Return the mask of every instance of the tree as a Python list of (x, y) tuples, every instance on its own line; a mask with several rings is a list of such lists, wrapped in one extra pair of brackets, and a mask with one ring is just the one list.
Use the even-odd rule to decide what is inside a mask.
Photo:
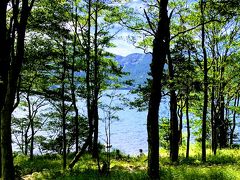
[(205, 25), (204, 10), (206, 5), (204, 4), (207, 3), (203, 0), (201, 0), (200, 4), (201, 14), (201, 19), (202, 27), (201, 31), (202, 35), (202, 48), (203, 52), (204, 66), (204, 101), (203, 110), (202, 127), (202, 161), (205, 162), (206, 160), (206, 126), (207, 116), (208, 98), (208, 69), (207, 58), (207, 54), (205, 46)]
[[(98, 112), (99, 106), (99, 100), (101, 96), (101, 93), (113, 84), (115, 84), (114, 79), (118, 76), (122, 75), (121, 69), (113, 58), (113, 54), (106, 52), (105, 49), (114, 45), (111, 42), (114, 36), (109, 34), (109, 30), (112, 28), (112, 24), (116, 22), (110, 15), (115, 8), (107, 5), (106, 2), (100, 1), (83, 1), (79, 6), (86, 7), (87, 11), (79, 15), (78, 20), (79, 31), (76, 33), (77, 39), (77, 45), (83, 51), (82, 55), (83, 65), (81, 69), (83, 72), (83, 76), (84, 82), (82, 82), (83, 90), (81, 90), (82, 94), (80, 95), (86, 100), (87, 114), (89, 127), (88, 129), (89, 131), (88, 136), (80, 151), (76, 155), (73, 161), (69, 164), (70, 170), (78, 160), (80, 156), (84, 153), (87, 147), (91, 151), (93, 158), (98, 159), (99, 146), (98, 137), (98, 130), (99, 116)], [(98, 167), (100, 171), (100, 166), (98, 166)]]
[[(1, 28), (0, 37), (2, 50), (0, 53), (0, 58), (1, 72), (1, 86), (0, 90), (1, 98), (1, 103), (0, 107), (1, 111), (1, 161), (2, 168), (1, 169), (3, 179), (14, 179), (14, 171), (12, 154), (11, 139), (11, 115), (14, 108), (15, 95), (17, 91), (18, 80), (24, 58), (24, 42), (27, 23), (29, 15), (34, 3), (34, 0), (29, 1), (27, 0), (12, 2), (5, 0), (0, 3), (1, 14), (0, 19)], [(9, 20), (7, 17), (7, 7), (12, 5), (12, 15)], [(10, 22), (9, 27), (6, 23)]]
[(159, 20), (157, 30), (153, 42), (152, 62), (151, 67), (152, 83), (150, 96), (149, 103), (147, 120), (148, 140), (148, 173), (149, 177), (155, 179), (159, 179), (159, 131), (158, 127), (159, 115), (159, 109), (161, 98), (161, 90), (162, 86), (161, 83), (163, 75), (163, 68), (166, 61), (166, 57), (168, 52), (169, 32), (169, 21), (167, 11), (168, 0), (161, 0), (159, 3)]
[(76, 154), (78, 153), (79, 149), (79, 113), (77, 105), (76, 92), (75, 78), (76, 64), (77, 46), (77, 38), (78, 24), (77, 5), (77, 1), (72, 1), (72, 12), (73, 10), (71, 17), (72, 15), (72, 20), (74, 28), (73, 41), (73, 51), (72, 58), (71, 75), (71, 89), (72, 101), (75, 113), (75, 118), (74, 116), (75, 124), (75, 148)]

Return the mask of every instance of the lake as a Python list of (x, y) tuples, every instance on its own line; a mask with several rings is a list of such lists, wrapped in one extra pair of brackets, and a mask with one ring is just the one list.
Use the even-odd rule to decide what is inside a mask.
[[(129, 94), (129, 90), (107, 90), (100, 99), (101, 104), (112, 107), (117, 106), (121, 106), (123, 109), (119, 111), (112, 111), (114, 116), (118, 116), (119, 120), (111, 120), (111, 141), (112, 149), (118, 149), (126, 154), (135, 155), (139, 154), (139, 149), (142, 149), (145, 154), (147, 151), (147, 129), (146, 125), (147, 115), (147, 111), (139, 112), (135, 109), (131, 109), (131, 108), (123, 104), (118, 98), (118, 96), (126, 97), (130, 100), (133, 100), (137, 95)], [(99, 139), (102, 144), (105, 144), (106, 139), (105, 126), (104, 120), (106, 120), (106, 112), (99, 108), (99, 115), (101, 119), (99, 125)], [(160, 117), (169, 117), (168, 101), (167, 99), (163, 99), (161, 104)], [(80, 101), (78, 105), (80, 113), (86, 115), (86, 104)], [(20, 117), (24, 117), (28, 113), (17, 108), (13, 115)], [(14, 150), (17, 150), (17, 146), (13, 145)], [(39, 153), (36, 148), (33, 153)], [(45, 131), (43, 135), (48, 135)], [(112, 95), (112, 98), (106, 96)], [(13, 141), (15, 138), (13, 136)]]
[[(111, 144), (114, 149), (118, 149), (126, 154), (135, 155), (139, 154), (139, 149), (142, 149), (145, 154), (147, 151), (147, 125), (146, 127), (147, 121), (147, 111), (140, 112), (125, 105), (123, 109), (115, 113), (119, 118), (120, 120), (112, 121), (111, 126)], [(168, 117), (169, 115), (168, 101), (166, 98), (162, 100), (160, 111), (160, 117)], [(128, 97), (132, 101), (136, 95), (129, 94), (129, 90), (119, 90), (115, 92), (110, 90), (106, 93), (108, 94), (115, 93), (115, 97), (121, 94)], [(99, 133), (100, 142), (104, 142), (106, 140), (105, 129), (105, 125), (101, 120), (99, 128), (100, 134)], [(107, 104), (111, 102), (109, 98), (103, 97), (101, 101)], [(121, 106), (121, 101), (115, 99), (113, 106), (117, 104)], [(104, 113), (100, 110), (100, 117), (104, 120)]]
[[(112, 149), (118, 149), (126, 154), (135, 155), (139, 155), (139, 149), (142, 149), (144, 153), (147, 153), (147, 123), (147, 111), (138, 112), (137, 109), (132, 109), (124, 104), (123, 101), (119, 100), (119, 96), (122, 98), (127, 98), (129, 99), (124, 101), (131, 101), (137, 96), (129, 93), (129, 90), (106, 90), (100, 99), (99, 118), (100, 116), (99, 131), (99, 141), (104, 145), (106, 141), (105, 122), (108, 118), (107, 113), (110, 108), (118, 107), (118, 106), (123, 108), (119, 111), (115, 110), (111, 111), (111, 115), (118, 117), (118, 120), (114, 119), (111, 119), (111, 143)], [(164, 97), (161, 102), (159, 114), (160, 118), (165, 117), (169, 117), (169, 98)], [(84, 101), (79, 101), (78, 103), (79, 113), (86, 116), (87, 112), (86, 105)], [(27, 111), (22, 110), (18, 108), (14, 113), (14, 115), (20, 118), (26, 116)], [(49, 133), (45, 131), (43, 132), (38, 131), (37, 135), (49, 136)], [(44, 112), (44, 109), (48, 109), (45, 111), (49, 111), (49, 104), (47, 106), (41, 110)], [(13, 150), (18, 150), (16, 144), (13, 144)], [(186, 128), (184, 123), (183, 129), (183, 133), (186, 134)], [(191, 142), (195, 142), (193, 134), (191, 135)], [(34, 154), (39, 154), (38, 148), (34, 150)], [(190, 119), (196, 119), (193, 114), (190, 114)], [(235, 132), (239, 132), (239, 126), (237, 126)], [(239, 143), (240, 141), (236, 139), (235, 143)], [(104, 106), (106, 110), (103, 110), (102, 106)], [(237, 120), (239, 123), (239, 114)], [(14, 136), (13, 135), (13, 140), (16, 140)], [(185, 117), (182, 118), (185, 120)], [(193, 129), (190, 130), (193, 131)]]

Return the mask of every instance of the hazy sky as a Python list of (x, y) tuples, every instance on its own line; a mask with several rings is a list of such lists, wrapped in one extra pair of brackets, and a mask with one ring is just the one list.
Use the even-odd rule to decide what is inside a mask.
[(143, 53), (143, 51), (142, 50), (135, 47), (133, 45), (128, 39), (128, 34), (129, 36), (130, 32), (124, 31), (122, 33), (121, 31), (113, 41), (112, 42), (118, 47), (112, 48), (108, 48), (110, 49), (106, 50), (117, 55), (126, 56), (133, 53)]
[[(133, 53), (144, 53), (143, 50), (137, 48), (133, 46), (133, 45), (129, 40), (128, 36), (131, 35), (131, 32), (126, 30), (123, 30), (118, 33), (113, 41), (112, 42), (118, 47), (112, 48), (108, 48), (110, 49), (106, 50), (117, 55), (126, 56)], [(128, 6), (136, 9), (141, 11), (143, 9), (142, 7), (143, 5), (141, 0), (130, 0), (127, 4)], [(114, 30), (110, 33), (113, 33), (117, 31), (117, 30), (122, 27), (116, 27), (116, 30)]]

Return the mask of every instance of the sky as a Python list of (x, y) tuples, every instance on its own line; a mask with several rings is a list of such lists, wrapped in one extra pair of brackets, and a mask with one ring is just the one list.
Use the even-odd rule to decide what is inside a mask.
[[(109, 48), (106, 50), (112, 53), (117, 55), (126, 56), (133, 53), (145, 53), (141, 49), (134, 47), (133, 43), (129, 41), (129, 35), (133, 35), (132, 34), (130, 31), (126, 30), (121, 30), (112, 41), (117, 47), (113, 48)], [(131, 0), (128, 2), (128, 6), (132, 8), (134, 8), (140, 10), (142, 9), (142, 1), (140, 0)], [(121, 27), (117, 26), (116, 29), (109, 33), (114, 33)]]
[(135, 47), (134, 46), (130, 41), (129, 43), (128, 35), (129, 37), (130, 33), (131, 32), (124, 31), (120, 32), (117, 36), (112, 42), (113, 43), (118, 47), (111, 48), (108, 48), (107, 51), (117, 55), (126, 56), (133, 53), (144, 53), (143, 50), (140, 49)]

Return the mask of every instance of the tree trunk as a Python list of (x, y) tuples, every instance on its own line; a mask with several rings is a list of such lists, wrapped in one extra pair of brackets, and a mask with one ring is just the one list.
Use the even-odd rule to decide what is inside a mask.
[(93, 158), (99, 159), (98, 156), (98, 128), (99, 124), (98, 105), (98, 99), (100, 86), (99, 71), (99, 64), (98, 47), (98, 12), (99, 0), (96, 0), (95, 5), (96, 6), (95, 11), (95, 17), (94, 21), (95, 25), (94, 42), (94, 97), (93, 102), (94, 120), (94, 130), (93, 149)]
[(220, 134), (219, 143), (221, 149), (227, 147), (227, 135), (228, 125), (225, 118), (224, 113), (225, 107), (224, 103), (225, 99), (223, 93), (223, 89), (219, 90), (221, 91), (220, 96), (220, 121), (219, 130)]
[(170, 133), (170, 154), (171, 160), (172, 162), (176, 162), (178, 160), (179, 142), (179, 134), (178, 126), (177, 107), (177, 97), (175, 91), (174, 82), (174, 72), (172, 60), (170, 56), (170, 52), (169, 47), (168, 45), (168, 65), (169, 69), (170, 85)]
[(63, 40), (63, 70), (61, 80), (61, 86), (62, 84), (61, 91), (61, 96), (62, 116), (62, 125), (63, 141), (63, 170), (67, 169), (66, 168), (66, 158), (67, 160), (66, 154), (67, 148), (66, 131), (66, 115), (65, 98), (65, 86), (66, 70), (66, 65), (67, 67), (66, 60), (66, 43), (64, 37)]
[(10, 106), (4, 106), (3, 110), (2, 108), (1, 117), (2, 122), (1, 125), (1, 133), (2, 142), (1, 146), (2, 156), (2, 179), (5, 179), (14, 180), (14, 169), (12, 152), (11, 137), (11, 113), (12, 113), (10, 108), (12, 107)]
[[(14, 179), (14, 170), (12, 153), (12, 149), (11, 142), (12, 144), (11, 135), (11, 116), (13, 109), (16, 91), (17, 91), (17, 84), (19, 76), (23, 62), (24, 56), (24, 44), (25, 34), (27, 22), (34, 0), (31, 1), (30, 6), (28, 6), (28, 0), (22, 1), (20, 15), (19, 17), (18, 10), (18, 2), (16, 8), (14, 5), (13, 12), (14, 27), (17, 23), (17, 39), (14, 45), (15, 41), (6, 40), (7, 35), (6, 30), (6, 11), (7, 5), (9, 1), (0, 1), (0, 9), (1, 13), (0, 18), (0, 35), (0, 40), (1, 46), (0, 57), (0, 64), (1, 68), (4, 68), (1, 75), (1, 80), (3, 80), (3, 85), (0, 94), (4, 93), (3, 94), (1, 107), (1, 136), (2, 142), (1, 146), (2, 156), (2, 179)], [(10, 33), (15, 34), (15, 28), (10, 29)], [(16, 50), (15, 54), (10, 51), (10, 47)], [(10, 52), (15, 55), (10, 59)], [(11, 42), (14, 44), (7, 44)], [(19, 22), (15, 21), (19, 20)]]
[[(88, 20), (87, 39), (86, 57), (86, 66), (87, 64), (86, 71), (86, 77), (87, 95), (87, 108), (88, 118), (89, 128), (89, 132), (93, 132), (93, 113), (91, 99), (92, 99), (91, 96), (90, 78), (91, 60), (90, 52), (91, 40), (91, 16), (92, 0), (88, 0)], [(92, 141), (91, 139), (91, 143), (90, 141), (88, 147), (90, 152), (91, 150), (92, 152)], [(88, 134), (92, 136), (92, 133), (90, 133)], [(92, 139), (92, 137), (90, 138)]]
[[(7, 60), (7, 42), (6, 35), (7, 31), (6, 26), (6, 16), (7, 2), (2, 0), (3, 1), (0, 1), (0, 42), (0, 111), (1, 113), (4, 104), (6, 89), (7, 79), (8, 63), (6, 62)], [(0, 150), (0, 177), (2, 177), (2, 155), (1, 151), (2, 149), (1, 147)], [(0, 128), (3, 121), (0, 114)], [(0, 142), (2, 148), (2, 145), (1, 139), (0, 137)], [(1, 127), (0, 130), (0, 135), (2, 134), (1, 131)]]
[(89, 132), (89, 134), (87, 138), (87, 139), (83, 145), (81, 149), (76, 155), (69, 165), (69, 169), (72, 170), (75, 165), (79, 160), (80, 158), (85, 152), (87, 148), (92, 140), (92, 133), (94, 132)]
[(35, 133), (34, 128), (34, 120), (35, 119), (31, 118), (30, 127), (31, 125), (31, 132), (30, 147), (30, 160), (33, 160), (33, 156), (34, 144), (34, 137)]
[(226, 148), (227, 146), (228, 124), (227, 120), (226, 120), (224, 112), (225, 110), (225, 102), (224, 91), (225, 87), (224, 78), (224, 69), (226, 69), (222, 66), (220, 69), (220, 83), (219, 96), (220, 100), (219, 113), (219, 142), (220, 148)]
[(189, 158), (190, 141), (190, 129), (189, 114), (189, 97), (188, 88), (187, 86), (186, 101), (186, 113), (187, 127), (187, 143), (186, 154), (186, 158)]
[[(233, 143), (234, 136), (234, 132), (236, 127), (236, 112), (234, 109), (233, 114), (233, 123), (230, 133), (230, 147), (232, 147)], [(239, 103), (239, 96), (238, 94), (236, 98), (235, 96), (234, 105), (234, 107), (238, 107)]]
[(32, 113), (31, 106), (30, 97), (29, 99), (30, 91), (30, 86), (27, 93), (26, 101), (27, 99), (28, 107), (28, 114), (29, 124), (25, 133), (25, 155), (27, 155), (28, 149), (28, 142), (29, 144), (28, 137), (28, 132), (29, 128), (31, 128), (31, 132), (30, 145), (30, 160), (33, 160), (33, 150), (34, 146), (33, 148), (34, 138), (34, 121), (33, 123), (34, 119)]
[[(213, 80), (212, 84), (211, 101), (211, 119), (212, 135), (212, 153), (213, 151), (214, 155), (216, 155), (217, 147), (217, 135), (216, 114), (215, 101), (214, 103), (215, 97), (215, 73), (216, 71), (215, 64), (213, 64)], [(215, 60), (215, 54), (213, 57), (213, 60)]]
[(98, 150), (99, 152), (98, 147), (98, 126), (99, 120), (98, 111), (98, 107), (99, 106), (95, 105), (94, 110), (94, 134), (93, 149), (93, 158), (98, 158)]
[(204, 101), (203, 110), (202, 127), (202, 161), (205, 162), (206, 162), (206, 127), (207, 115), (208, 97), (208, 76), (207, 59), (207, 55), (205, 45), (205, 24), (204, 26), (205, 20), (204, 15), (205, 3), (207, 3), (203, 0), (201, 0), (200, 4), (201, 8), (201, 12), (202, 30), (202, 46), (204, 62)]
[(79, 120), (78, 118), (79, 114), (78, 109), (76, 101), (75, 90), (76, 88), (74, 83), (75, 75), (74, 76), (75, 70), (75, 65), (76, 47), (76, 38), (77, 34), (78, 22), (77, 17), (78, 19), (77, 10), (77, 5), (75, 5), (75, 17), (73, 16), (74, 31), (73, 48), (73, 56), (72, 60), (71, 75), (71, 87), (72, 101), (74, 109), (75, 115), (74, 119), (75, 121), (75, 153), (77, 154), (79, 150)]
[(180, 106), (178, 107), (178, 111), (180, 111), (179, 114), (178, 118), (179, 116), (179, 128), (178, 133), (179, 131), (178, 139), (179, 143), (178, 141), (179, 146), (182, 146), (182, 134), (183, 120), (183, 107), (184, 109), (183, 100), (181, 96), (183, 95), (180, 95)]
[[(190, 91), (189, 93), (190, 82), (189, 84), (190, 79), (190, 75), (188, 75), (187, 78), (186, 94), (186, 98), (185, 102), (186, 104), (186, 113), (187, 129), (187, 143), (186, 154), (186, 158), (189, 158), (190, 144), (190, 127), (189, 112), (189, 97)], [(191, 60), (191, 53), (189, 49), (188, 52), (188, 62), (190, 66)]]
[(150, 92), (150, 96), (149, 103), (147, 119), (148, 143), (148, 174), (151, 179), (159, 179), (159, 121), (159, 109), (161, 98), (161, 92), (162, 86), (161, 82), (163, 75), (163, 71), (164, 65), (166, 61), (167, 49), (167, 41), (169, 41), (168, 37), (169, 31), (169, 23), (167, 7), (168, 3), (168, 0), (161, 0), (159, 10), (159, 18), (158, 27), (153, 44), (152, 62), (151, 66), (152, 84)]
[[(24, 144), (23, 145), (24, 146), (24, 155), (26, 155), (27, 156), (28, 155), (28, 127), (24, 133)], [(29, 127), (29, 126), (28, 126)]]

